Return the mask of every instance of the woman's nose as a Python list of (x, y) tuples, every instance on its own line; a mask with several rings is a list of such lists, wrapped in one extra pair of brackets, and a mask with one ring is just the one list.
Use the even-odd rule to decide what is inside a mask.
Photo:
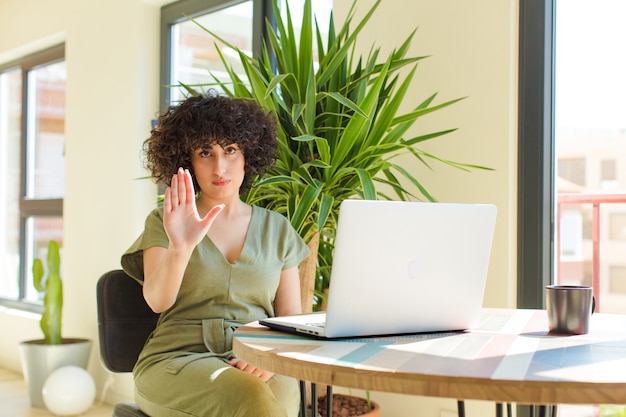
[(223, 174), (225, 170), (226, 163), (225, 158), (221, 155), (217, 154), (215, 157), (214, 172), (215, 173), (219, 175)]

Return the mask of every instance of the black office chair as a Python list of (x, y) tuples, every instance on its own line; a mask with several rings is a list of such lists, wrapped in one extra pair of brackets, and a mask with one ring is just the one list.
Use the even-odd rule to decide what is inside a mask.
[[(121, 373), (131, 372), (142, 349), (148, 337), (155, 327), (159, 316), (150, 309), (143, 298), (141, 286), (122, 270), (112, 270), (102, 275), (97, 284), (97, 312), (98, 318), (100, 353), (103, 364), (112, 372)], [(119, 403), (114, 406), (112, 417), (149, 417), (133, 403)]]

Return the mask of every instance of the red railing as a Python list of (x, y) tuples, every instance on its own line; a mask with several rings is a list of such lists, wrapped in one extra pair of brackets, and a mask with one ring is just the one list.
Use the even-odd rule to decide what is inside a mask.
[(564, 193), (557, 196), (556, 231), (557, 236), (555, 244), (559, 265), (557, 273), (557, 283), (561, 281), (561, 255), (560, 251), (561, 235), (561, 209), (562, 205), (571, 204), (592, 204), (592, 283), (593, 291), (596, 302), (596, 311), (600, 311), (600, 205), (608, 203), (626, 203), (626, 194), (594, 194)]

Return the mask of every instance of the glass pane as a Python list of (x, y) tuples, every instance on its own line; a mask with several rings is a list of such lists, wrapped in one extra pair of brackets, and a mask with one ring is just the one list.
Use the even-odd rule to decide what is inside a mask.
[[(32, 264), (35, 257), (40, 258), (43, 262), (46, 273), (47, 275), (47, 261), (46, 263), (48, 243), (51, 240), (57, 240), (61, 249), (61, 256), (62, 257), (63, 237), (63, 219), (60, 217), (34, 217), (27, 220), (27, 234), (29, 242), (27, 246), (26, 262), (28, 279), (26, 284), (25, 299), (34, 302), (41, 302), (43, 299), (43, 293), (38, 293), (35, 289), (32, 283)], [(63, 259), (61, 258), (61, 263), (63, 263)]]
[(65, 105), (66, 67), (65, 62), (58, 62), (40, 67), (29, 72), (28, 77), (28, 120), (27, 141), (28, 145), (27, 156), (27, 197), (39, 199), (60, 198), (64, 197), (65, 169), (64, 142), (65, 120)]
[(593, 286), (599, 293), (599, 311), (610, 313), (626, 313), (625, 269), (626, 265), (626, 160), (626, 56), (623, 52), (626, 38), (626, 3), (622, 0), (556, 0), (555, 92), (556, 184), (558, 207), (555, 280), (562, 283), (581, 283)]
[[(232, 49), (227, 47), (192, 21), (186, 21), (172, 26), (172, 41), (171, 84), (176, 85), (181, 82), (188, 85), (215, 83), (209, 72), (224, 81), (229, 79), (224, 70), (218, 51), (215, 47), (215, 42), (228, 61), (238, 73), (243, 74), (239, 59)], [(253, 1), (246, 2), (194, 18), (198, 23), (242, 50), (252, 52), (252, 33)], [(183, 93), (175, 87), (172, 91), (171, 101), (181, 100)]]
[(21, 70), (17, 69), (0, 74), (0, 297), (17, 299), (19, 295), (19, 233), (20, 215), (19, 211), (20, 181), (20, 150), (22, 106), (22, 85)]

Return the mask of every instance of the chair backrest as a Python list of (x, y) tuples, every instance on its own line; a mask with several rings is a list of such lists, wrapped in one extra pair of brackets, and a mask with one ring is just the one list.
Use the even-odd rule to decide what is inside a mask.
[(103, 363), (112, 372), (131, 372), (140, 353), (148, 337), (156, 326), (159, 315), (151, 310), (144, 300), (141, 285), (121, 270), (112, 270), (102, 275), (97, 284), (97, 311), (98, 319), (100, 352)]

